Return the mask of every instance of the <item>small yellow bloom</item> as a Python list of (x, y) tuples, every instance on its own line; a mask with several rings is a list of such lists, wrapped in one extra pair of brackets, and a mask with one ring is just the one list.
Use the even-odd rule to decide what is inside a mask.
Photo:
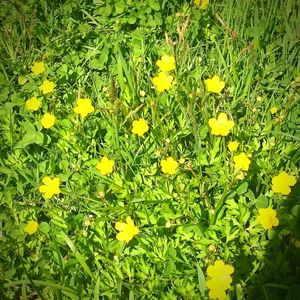
[(271, 107), (270, 110), (271, 114), (276, 114), (278, 112), (278, 108), (274, 106), (275, 107)]
[(113, 172), (114, 161), (109, 159), (108, 158), (104, 156), (101, 160), (96, 166), (96, 167), (100, 172), (101, 175), (105, 175)]
[(172, 225), (173, 224), (169, 221), (167, 221), (165, 225), (166, 228), (170, 228)]
[(204, 81), (206, 88), (208, 92), (219, 93), (223, 90), (225, 86), (225, 82), (220, 79), (219, 76), (213, 76), (213, 78), (212, 79), (208, 79)]
[(52, 82), (46, 79), (40, 87), (40, 90), (44, 93), (42, 94), (47, 94), (53, 92), (53, 91), (55, 87), (55, 86), (54, 82)]
[(172, 175), (176, 173), (178, 167), (178, 163), (172, 157), (168, 157), (166, 160), (162, 160), (161, 162), (162, 172), (166, 174)]
[(41, 121), (43, 127), (47, 129), (52, 127), (55, 123), (56, 118), (53, 114), (47, 113), (45, 113), (42, 118)]
[(235, 141), (232, 141), (228, 143), (228, 148), (230, 152), (232, 152), (236, 151), (239, 145), (239, 143)]
[(170, 89), (172, 86), (173, 76), (169, 75), (168, 75), (164, 72), (160, 72), (159, 75), (153, 78), (153, 83), (156, 87), (159, 92)]
[(34, 111), (37, 111), (41, 106), (41, 101), (37, 99), (38, 98), (34, 96), (32, 97), (26, 101), (25, 105), (26, 109)]
[(194, 4), (202, 8), (207, 8), (207, 7), (209, 4), (209, 0), (194, 0)]
[(94, 106), (92, 104), (90, 99), (86, 98), (87, 99), (80, 98), (77, 101), (75, 109), (74, 107), (74, 112), (81, 115), (82, 118), (85, 118), (88, 114), (93, 112), (94, 110)]
[(44, 72), (45, 70), (45, 66), (44, 62), (35, 62), (32, 67), (31, 69), (34, 74), (37, 75), (38, 75)]
[(33, 220), (31, 220), (25, 225), (24, 230), (24, 231), (30, 235), (34, 234), (38, 229), (39, 224), (37, 224), (39, 223)]
[(273, 177), (272, 180), (272, 189), (275, 193), (279, 193), (283, 195), (287, 195), (291, 192), (291, 188), (290, 187), (295, 185), (296, 184), (296, 180), (295, 176), (291, 175), (289, 175), (284, 171), (278, 175)]
[(141, 97), (145, 97), (146, 93), (144, 90), (140, 90), (139, 93), (139, 94)]
[(133, 221), (129, 215), (126, 219), (126, 223), (118, 222), (115, 225), (115, 229), (119, 231), (121, 231), (116, 235), (117, 240), (122, 241), (128, 242), (136, 235), (140, 232), (137, 226), (135, 226)]
[(186, 158), (181, 157), (183, 158), (180, 158), (179, 162), (180, 164), (184, 164), (186, 160), (184, 159)]
[(230, 285), (232, 281), (231, 275), (234, 271), (233, 267), (229, 265), (226, 265), (223, 261), (219, 260), (217, 260), (214, 264), (213, 266), (209, 266), (207, 269), (207, 273), (210, 278), (210, 279), (206, 281), (206, 285), (210, 290), (209, 294), (210, 298), (215, 298), (223, 300), (226, 298), (226, 290), (230, 288)]
[(134, 120), (132, 126), (133, 126), (132, 131), (132, 133), (136, 134), (140, 136), (143, 136), (149, 129), (149, 127), (145, 119), (141, 118), (138, 120)]
[(175, 69), (175, 59), (173, 55), (169, 56), (170, 55), (163, 55), (160, 60), (157, 61), (156, 64), (162, 72), (167, 72), (172, 70)]
[(233, 158), (235, 165), (235, 169), (240, 170), (247, 171), (251, 162), (249, 158), (248, 158), (244, 152), (243, 152), (238, 155), (234, 156)]
[(216, 135), (227, 136), (232, 128), (234, 127), (234, 121), (230, 120), (227, 119), (227, 115), (224, 113), (220, 113), (218, 117), (218, 119), (214, 118), (210, 118), (209, 121), (209, 125), (212, 129), (211, 133), (214, 135)]
[(44, 184), (39, 187), (39, 191), (44, 194), (44, 198), (49, 199), (54, 195), (59, 194), (61, 191), (59, 187), (60, 183), (60, 179), (58, 177), (54, 177), (52, 180), (50, 176), (45, 176), (42, 181), (43, 183)]
[(276, 216), (276, 212), (274, 209), (270, 208), (262, 208), (260, 209), (259, 210), (259, 215), (257, 218), (258, 222), (262, 225), (264, 229), (270, 229), (279, 225), (279, 221), (277, 217)]
[(23, 85), (27, 82), (27, 78), (23, 76), (19, 76), (18, 79), (18, 83), (21, 85)]
[(245, 177), (245, 175), (243, 171), (241, 169), (236, 175), (235, 179), (236, 178), (238, 180), (243, 180)]

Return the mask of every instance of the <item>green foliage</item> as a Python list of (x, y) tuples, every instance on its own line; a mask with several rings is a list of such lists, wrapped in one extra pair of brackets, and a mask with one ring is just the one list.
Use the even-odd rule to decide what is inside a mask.
[[(25, 1), (9, 0), (1, 4), (0, 17), (0, 229), (0, 299), (9, 299), (170, 299), (208, 299), (207, 268), (218, 258), (235, 267), (233, 282), (228, 292), (230, 299), (299, 299), (300, 224), (299, 183), (292, 187), (292, 192), (287, 196), (272, 192), (272, 178), (283, 170), (299, 179), (300, 145), (299, 103), (300, 71), (299, 38), (299, 4), (295, 1), (213, 1), (206, 10), (194, 5), (194, 1), (136, 0), (115, 0)], [(174, 55), (177, 67), (171, 73), (175, 81), (173, 88), (160, 94), (155, 90), (152, 80), (159, 73), (156, 61), (164, 54)], [(208, 120), (223, 111), (235, 122), (234, 131), (225, 137), (212, 135)], [(116, 240), (115, 222), (122, 222), (130, 215), (141, 232), (127, 243)], [(260, 208), (276, 208), (279, 226), (267, 231), (256, 221)], [(61, 194), (44, 200), (39, 188), (45, 176), (60, 178)], [(82, 120), (74, 111), (77, 98), (90, 98), (95, 110)], [(221, 94), (207, 93), (204, 80), (215, 75), (225, 81), (225, 87)], [(248, 154), (251, 161), (249, 170), (242, 173), (235, 170), (233, 157), (242, 152)], [(162, 173), (160, 162), (170, 155), (180, 164), (176, 174), (169, 176)], [(95, 166), (103, 155), (115, 161), (114, 171), (102, 177)], [(132, 122), (140, 118), (146, 119), (150, 128), (142, 138), (132, 133)], [(56, 116), (56, 124), (48, 129), (42, 128), (41, 117), (48, 111)], [(43, 103), (36, 112), (26, 109), (25, 101), (36, 95)], [(56, 83), (55, 92), (44, 95), (39, 88), (45, 78)], [(30, 71), (33, 63), (42, 61), (46, 64), (46, 72), (37, 76)], [(39, 224), (38, 231), (29, 236), (23, 229), (29, 220), (36, 220)], [(236, 141), (240, 144), (236, 153), (228, 150), (229, 141)], [(279, 111), (272, 115), (269, 109), (275, 105)]]

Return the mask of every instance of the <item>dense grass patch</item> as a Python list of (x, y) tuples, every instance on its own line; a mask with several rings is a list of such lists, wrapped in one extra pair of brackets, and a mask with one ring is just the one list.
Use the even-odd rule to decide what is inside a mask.
[(300, 191), (299, 182), (300, 156), (300, 54), (299, 48), (300, 8), (296, 0), (248, 1), (233, 0), (219, 1), (113, 0), (27, 1), (9, 0), (0, 3), (0, 134), (0, 250), (0, 299), (241, 299), (300, 299)]

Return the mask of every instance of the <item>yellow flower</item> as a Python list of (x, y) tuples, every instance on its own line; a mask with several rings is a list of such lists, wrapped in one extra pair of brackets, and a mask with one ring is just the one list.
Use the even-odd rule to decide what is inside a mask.
[(230, 152), (232, 152), (236, 151), (239, 145), (239, 143), (235, 141), (232, 141), (228, 143), (228, 148)]
[(247, 171), (251, 162), (249, 158), (248, 158), (244, 152), (243, 152), (238, 155), (234, 156), (233, 158), (235, 165), (235, 169), (240, 170), (242, 170)]
[(132, 131), (132, 133), (137, 134), (137, 135), (141, 136), (149, 130), (149, 127), (146, 121), (142, 118), (138, 119), (140, 120), (134, 120), (132, 126), (133, 126)]
[(290, 187), (295, 185), (296, 184), (296, 180), (295, 176), (291, 175), (289, 175), (284, 171), (278, 175), (273, 177), (272, 180), (272, 189), (275, 193), (279, 193), (283, 195), (287, 195), (291, 192), (291, 188)]
[(161, 162), (162, 172), (166, 174), (172, 175), (176, 173), (178, 167), (178, 163), (172, 157), (168, 157), (166, 160), (162, 160)]
[(209, 0), (194, 0), (194, 4), (202, 8), (206, 8), (209, 4)]
[(210, 286), (209, 297), (211, 299), (225, 300), (226, 298), (226, 290), (223, 289), (218, 285), (217, 280), (210, 280), (213, 281), (209, 283), (211, 287)]
[(160, 69), (163, 72), (167, 72), (172, 70), (175, 69), (175, 60), (174, 56), (170, 55), (172, 56), (167, 55), (163, 55), (160, 60), (157, 61), (156, 64)]
[(173, 77), (174, 76), (168, 75), (164, 72), (160, 72), (159, 75), (153, 78), (153, 82), (159, 92), (170, 89), (172, 85)]
[(31, 220), (25, 225), (24, 230), (24, 231), (30, 235), (34, 234), (37, 230), (38, 228), (38, 224), (39, 226), (38, 222), (34, 221), (35, 220)]
[(213, 76), (213, 78), (212, 79), (208, 79), (204, 81), (206, 88), (208, 92), (219, 93), (223, 90), (225, 86), (225, 82), (221, 80), (220, 80), (219, 76)]
[(34, 111), (37, 111), (41, 106), (41, 101), (37, 99), (38, 98), (34, 96), (32, 97), (26, 101), (25, 105), (26, 109)]
[(49, 199), (54, 195), (59, 194), (61, 191), (59, 187), (60, 183), (60, 179), (58, 177), (54, 177), (52, 180), (50, 176), (45, 176), (42, 181), (43, 183), (44, 184), (39, 187), (39, 191), (44, 194), (44, 198)]
[(274, 209), (270, 208), (262, 208), (260, 209), (259, 210), (259, 215), (257, 218), (258, 222), (262, 225), (264, 229), (270, 229), (279, 225), (279, 221), (277, 217), (276, 216), (276, 212)]
[(214, 118), (210, 118), (209, 121), (209, 125), (212, 129), (211, 133), (214, 135), (216, 135), (227, 136), (232, 128), (234, 127), (234, 121), (230, 120), (227, 119), (227, 115), (224, 113), (220, 113), (218, 117), (218, 119)]
[(210, 290), (209, 296), (212, 298), (216, 298), (222, 300), (226, 299), (226, 293), (225, 291), (230, 288), (230, 285), (232, 281), (231, 275), (234, 271), (233, 267), (229, 265), (225, 265), (223, 261), (219, 260), (217, 260), (214, 264), (213, 266), (209, 266), (207, 270), (207, 273), (210, 278), (206, 283), (207, 286)]
[(74, 107), (74, 112), (81, 115), (82, 118), (85, 118), (88, 114), (93, 112), (94, 110), (94, 108), (92, 104), (90, 99), (86, 98), (87, 99), (80, 98), (77, 101), (75, 109)]
[(42, 118), (41, 121), (43, 127), (49, 129), (47, 128), (51, 128), (54, 125), (56, 118), (53, 114), (47, 113), (45, 113)]
[(38, 75), (44, 72), (45, 70), (45, 66), (44, 62), (35, 62), (32, 67), (31, 69), (34, 74), (37, 75)]
[(271, 114), (276, 114), (278, 112), (278, 108), (274, 106), (275, 107), (271, 107), (270, 110)]
[(107, 158), (108, 157), (104, 157), (106, 156), (102, 157), (101, 161), (97, 164), (96, 168), (99, 170), (101, 175), (105, 175), (113, 172), (114, 161)]
[(54, 90), (55, 84), (52, 82), (48, 80), (44, 80), (43, 84), (40, 86), (40, 90), (44, 93), (42, 94), (47, 94), (52, 92)]
[(115, 229), (119, 231), (121, 231), (116, 235), (117, 240), (122, 241), (128, 242), (136, 235), (140, 232), (137, 226), (135, 226), (133, 221), (129, 215), (126, 219), (126, 223), (118, 222), (115, 225)]

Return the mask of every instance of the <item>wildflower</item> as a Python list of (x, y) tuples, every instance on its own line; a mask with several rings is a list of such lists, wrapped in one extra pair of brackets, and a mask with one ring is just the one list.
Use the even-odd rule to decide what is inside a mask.
[(179, 162), (180, 164), (184, 164), (185, 162), (185, 158), (181, 157), (183, 158), (180, 158)]
[(209, 4), (209, 0), (194, 0), (194, 4), (202, 8), (207, 8), (207, 7)]
[(140, 90), (139, 93), (139, 94), (141, 97), (145, 97), (146, 93), (144, 90)]
[(38, 222), (34, 221), (35, 220), (31, 220), (25, 225), (24, 230), (24, 231), (30, 235), (34, 234), (37, 230), (38, 228), (38, 224), (39, 226)]
[(156, 64), (162, 72), (167, 72), (172, 70), (175, 69), (175, 60), (174, 56), (170, 55), (172, 56), (167, 55), (163, 55), (160, 60), (157, 61)]
[(26, 101), (25, 105), (26, 109), (34, 111), (37, 111), (41, 106), (41, 101), (37, 99), (38, 98), (34, 96), (32, 97)]
[(56, 118), (53, 114), (47, 113), (45, 113), (42, 118), (41, 121), (43, 127), (47, 129), (52, 127), (54, 125)]
[(47, 94), (52, 92), (54, 90), (55, 84), (52, 82), (48, 80), (44, 80), (43, 84), (40, 86), (40, 90), (44, 93), (42, 94)]
[(145, 119), (141, 118), (138, 120), (134, 120), (132, 126), (133, 126), (132, 131), (132, 133), (136, 134), (140, 136), (141, 136), (149, 130), (149, 127)]
[(236, 151), (239, 145), (239, 143), (235, 141), (232, 141), (228, 143), (228, 148), (230, 152), (232, 152)]
[(78, 114), (80, 114), (81, 117), (84, 118), (90, 113), (92, 113), (94, 110), (94, 108), (92, 104), (90, 99), (86, 98), (87, 99), (79, 98), (76, 103), (76, 107), (74, 108), (74, 112)]
[(45, 66), (44, 62), (35, 62), (32, 67), (31, 69), (34, 74), (37, 75), (38, 75), (44, 72), (45, 70)]
[(238, 180), (243, 180), (245, 177), (245, 175), (243, 171), (241, 170), (240, 169), (238, 173), (237, 173), (235, 178)]
[(242, 170), (247, 171), (251, 162), (249, 158), (248, 158), (244, 152), (243, 152), (238, 155), (234, 156), (233, 159), (235, 164), (235, 168), (238, 170)]
[(208, 79), (204, 81), (206, 88), (208, 92), (219, 93), (223, 90), (225, 86), (225, 82), (221, 80), (220, 80), (219, 76), (214, 75), (212, 79)]
[(172, 225), (173, 224), (169, 221), (168, 220), (165, 224), (166, 229), (167, 228), (170, 228)]
[(273, 177), (272, 180), (272, 189), (275, 193), (279, 193), (283, 195), (287, 195), (291, 192), (291, 188), (290, 187), (295, 185), (296, 184), (296, 180), (295, 176), (291, 175), (289, 175), (284, 171), (278, 175)]
[(230, 120), (227, 119), (227, 115), (224, 113), (220, 113), (218, 117), (218, 119), (214, 118), (210, 118), (209, 121), (209, 125), (212, 129), (211, 133), (214, 135), (216, 135), (227, 136), (232, 128), (234, 127), (234, 121)]
[(18, 79), (18, 83), (21, 85), (23, 85), (27, 82), (27, 78), (23, 76), (19, 76)]
[(178, 163), (172, 157), (168, 157), (166, 160), (162, 160), (161, 162), (162, 172), (166, 174), (172, 175), (176, 173), (178, 167)]
[(209, 294), (210, 298), (215, 298), (220, 300), (224, 300), (226, 297), (226, 290), (230, 288), (230, 285), (232, 281), (231, 275), (234, 271), (233, 267), (229, 265), (225, 265), (223, 261), (219, 260), (217, 260), (214, 264), (213, 266), (209, 266), (207, 270), (207, 273), (210, 278), (206, 283), (207, 286), (210, 290)]
[(271, 115), (272, 114), (276, 114), (278, 112), (278, 108), (274, 106), (270, 108)]
[(59, 194), (61, 191), (59, 187), (60, 183), (60, 179), (58, 177), (54, 177), (52, 180), (50, 176), (45, 176), (42, 181), (44, 184), (39, 187), (39, 191), (45, 195), (43, 196), (47, 199), (49, 199), (54, 195)]
[(262, 225), (264, 229), (270, 229), (279, 225), (279, 221), (277, 217), (276, 216), (276, 212), (274, 209), (270, 208), (262, 208), (260, 209), (259, 210), (259, 215), (257, 218), (258, 222)]
[(136, 235), (140, 232), (137, 226), (135, 226), (133, 221), (129, 215), (126, 219), (126, 223), (118, 222), (115, 225), (115, 229), (119, 231), (121, 231), (117, 234), (116, 238), (117, 240), (122, 241), (128, 242)]
[(174, 77), (163, 72), (160, 72), (159, 75), (153, 78), (153, 82), (159, 92), (170, 89), (172, 85), (173, 78)]
[(97, 164), (96, 168), (99, 170), (101, 175), (105, 175), (113, 172), (114, 161), (107, 158), (108, 157), (104, 157), (106, 156), (102, 157), (101, 161)]

